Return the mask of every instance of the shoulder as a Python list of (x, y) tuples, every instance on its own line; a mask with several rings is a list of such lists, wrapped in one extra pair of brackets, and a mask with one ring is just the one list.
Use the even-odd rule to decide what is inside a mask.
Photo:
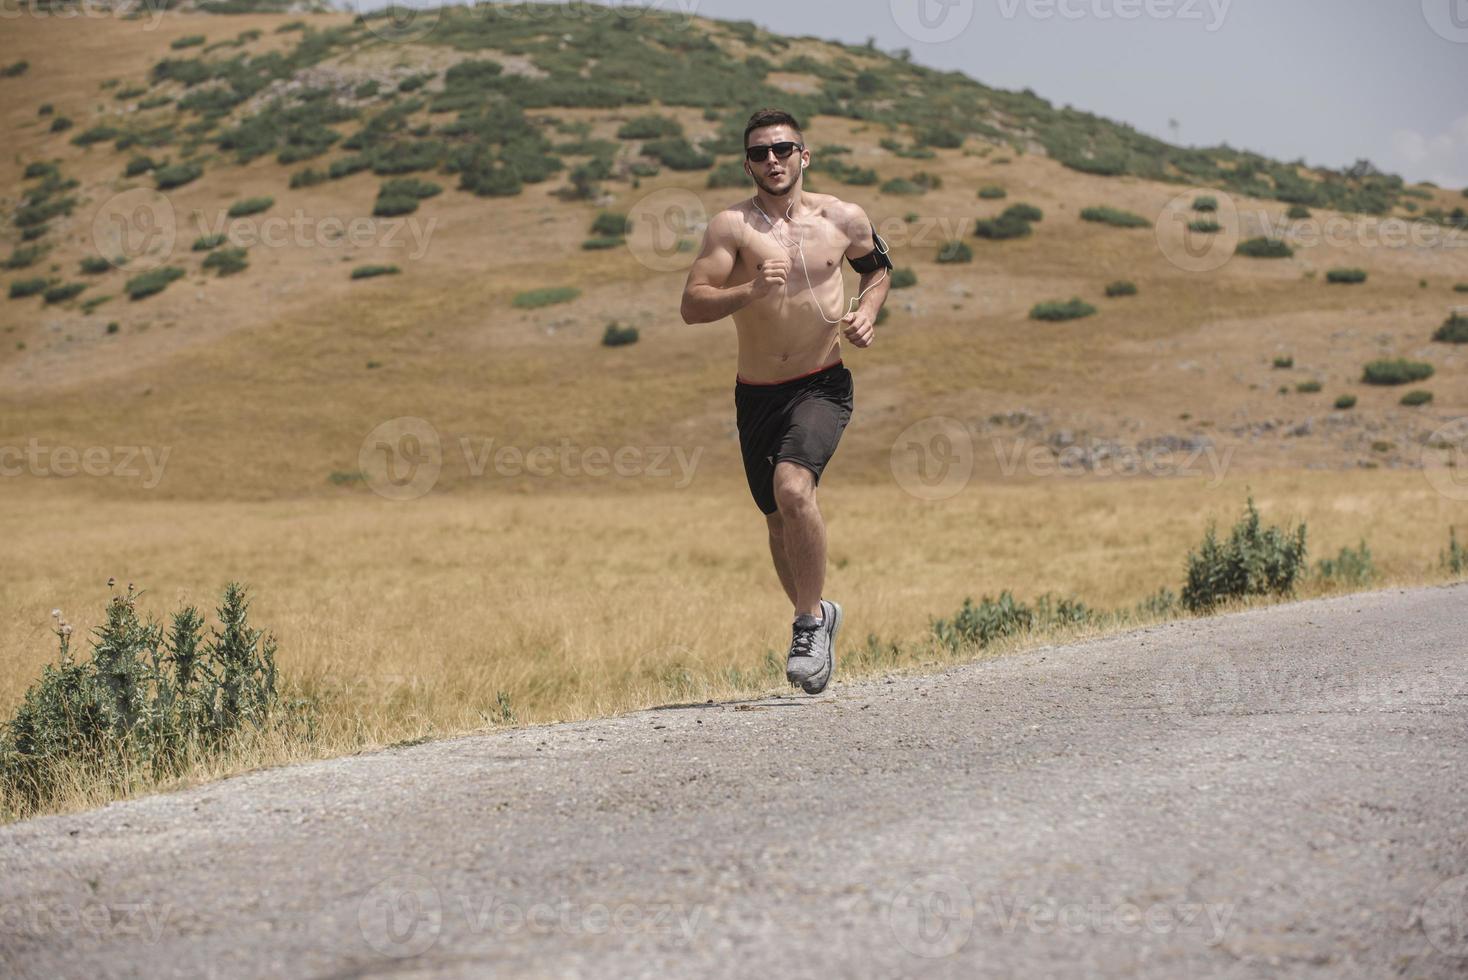
[(826, 199), (823, 203), (824, 215), (851, 237), (869, 231), (870, 223), (866, 212), (859, 204), (842, 200), (832, 195), (821, 195)]
[(748, 199), (730, 206), (712, 216), (708, 223), (708, 233), (712, 237), (732, 243), (742, 242), (744, 229), (748, 226), (751, 211)]

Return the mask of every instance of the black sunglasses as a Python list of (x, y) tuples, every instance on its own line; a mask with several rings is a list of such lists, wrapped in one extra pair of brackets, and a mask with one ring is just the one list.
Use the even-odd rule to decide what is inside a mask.
[(780, 160), (786, 160), (797, 149), (803, 149), (803, 144), (796, 142), (783, 141), (772, 144), (750, 146), (746, 148), (746, 155), (748, 160), (753, 163), (759, 163), (765, 160), (769, 151), (773, 151), (776, 158)]

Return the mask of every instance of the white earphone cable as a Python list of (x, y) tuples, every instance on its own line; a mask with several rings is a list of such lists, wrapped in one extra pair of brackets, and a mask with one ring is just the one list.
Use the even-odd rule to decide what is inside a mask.
[[(796, 242), (788, 242), (782, 241), (773, 222), (758, 204), (757, 200), (751, 199), (754, 206), (765, 218), (777, 240), (785, 247), (797, 247), (802, 261), (802, 267), (807, 280), (807, 288), (816, 302), (817, 310), (826, 322), (832, 324), (840, 323), (859, 305), (861, 298), (877, 284), (881, 282), (882, 278), (877, 279), (847, 304), (848, 308), (843, 316), (833, 320), (826, 317), (818, 299), (815, 295), (803, 249), (804, 230), (802, 231), (800, 240)], [(888, 254), (888, 250), (878, 237), (876, 238), (877, 248), (884, 256)], [(794, 204), (792, 200), (786, 216), (786, 221), (792, 221), (791, 214)], [(883, 268), (883, 277), (887, 276), (887, 270)], [(843, 301), (845, 299), (843, 284)]]

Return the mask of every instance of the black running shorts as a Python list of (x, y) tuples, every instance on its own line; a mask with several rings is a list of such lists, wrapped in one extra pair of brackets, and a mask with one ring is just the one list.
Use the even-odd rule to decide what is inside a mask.
[(817, 484), (853, 411), (853, 379), (850, 371), (839, 361), (811, 374), (776, 383), (754, 383), (736, 379), (735, 393), (736, 421), (748, 485), (758, 507), (767, 516), (777, 511), (773, 487), (774, 466), (786, 459), (812, 471)]

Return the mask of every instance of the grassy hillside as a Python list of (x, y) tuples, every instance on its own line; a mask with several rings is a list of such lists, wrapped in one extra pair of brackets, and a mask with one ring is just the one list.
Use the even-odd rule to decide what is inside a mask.
[[(728, 177), (748, 109), (779, 102), (806, 116), (815, 153), (811, 186), (861, 202), (895, 242), (917, 285), (893, 293), (880, 345), (856, 357), (866, 418), (852, 433), (846, 475), (883, 474), (892, 437), (913, 420), (942, 412), (1007, 437), (993, 419), (1024, 418), (1027, 437), (1120, 445), (1147, 438), (1237, 444), (1240, 463), (1329, 465), (1410, 464), (1412, 443), (1462, 404), (1461, 368), (1451, 346), (1429, 342), (1468, 274), (1453, 248), (1374, 246), (1378, 217), (1318, 210), (1321, 204), (1455, 222), (1453, 191), (1403, 187), (1397, 178), (1316, 172), (1232, 151), (1175, 149), (1108, 122), (859, 47), (772, 36), (751, 26), (644, 13), (641, 17), (499, 6), (434, 12), (432, 24), (334, 16), (165, 14), (152, 29), (130, 20), (18, 20), (8, 46), (23, 70), (4, 78), (9, 295), (0, 305), (5, 441), (40, 433), (57, 442), (117, 441), (174, 447), (158, 496), (254, 497), (351, 492), (361, 437), (384, 417), (423, 416), (447, 432), (493, 433), (514, 443), (685, 444), (732, 454), (727, 417), (732, 338), (726, 326), (686, 327), (675, 316), (683, 268), (650, 269), (626, 243), (593, 230), (600, 213), (628, 214), (656, 190), (684, 189), (711, 212), (745, 192)], [(1231, 195), (1244, 238), (1307, 203), (1349, 231), (1281, 260), (1238, 258), (1204, 275), (1177, 267), (1149, 227), (1188, 189)], [(1361, 385), (1363, 363), (1385, 354), (1424, 359), (1438, 366), (1427, 410), (1399, 407), (1400, 391)], [(1044, 212), (1022, 237), (978, 237), (978, 226), (1020, 202)], [(1031, 319), (1036, 303), (1086, 297), (1099, 312), (1070, 324)], [(515, 295), (535, 287), (579, 289), (573, 301), (537, 309), (514, 306)], [(640, 343), (612, 350), (596, 343), (611, 320), (641, 328)], [(1119, 228), (1077, 217), (1096, 205), (1136, 214), (1142, 228)], [(1362, 285), (1327, 286), (1324, 273), (1339, 264), (1370, 271)], [(965, 240), (973, 262), (940, 263), (949, 240)], [(1358, 397), (1351, 416), (1321, 424), (1343, 394)], [(1106, 298), (1105, 287), (1121, 279), (1140, 286), (1137, 296)], [(465, 469), (447, 461), (441, 487), (465, 483)], [(353, 270), (375, 266), (397, 273), (353, 279)], [(1278, 436), (1310, 423), (1310, 439)]]

